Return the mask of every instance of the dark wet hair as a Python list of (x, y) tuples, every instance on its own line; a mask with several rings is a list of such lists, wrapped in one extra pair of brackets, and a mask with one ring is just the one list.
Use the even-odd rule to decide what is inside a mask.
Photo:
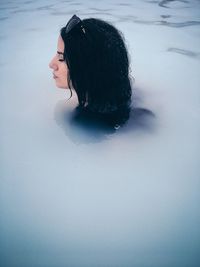
[(68, 84), (70, 85), (70, 89), (74, 89), (78, 97), (79, 104), (78, 109), (84, 113), (104, 121), (110, 125), (122, 125), (128, 120), (131, 106), (132, 89), (129, 74), (129, 60), (127, 51), (122, 33), (111, 24), (103, 20), (92, 18), (83, 19), (81, 25), (76, 25), (70, 32), (66, 33), (66, 27), (63, 27), (60, 32), (65, 45), (64, 58), (69, 69), (68, 76)]

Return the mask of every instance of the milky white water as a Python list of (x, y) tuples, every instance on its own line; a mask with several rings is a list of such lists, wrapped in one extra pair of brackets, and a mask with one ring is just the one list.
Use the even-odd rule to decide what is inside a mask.
[[(200, 102), (200, 1), (149, 1), (145, 0), (73, 1), (43, 0), (39, 1), (0, 0), (0, 143), (1, 147), (0, 194), (0, 266), (5, 267), (177, 267), (195, 267), (200, 265), (200, 229), (199, 192), (200, 170), (199, 164)], [(67, 102), (70, 92), (56, 88), (48, 63), (56, 51), (59, 29), (66, 24), (74, 13), (83, 18), (94, 17), (104, 19), (114, 24), (124, 35), (129, 52), (131, 63), (131, 74), (135, 79), (133, 99), (136, 112), (125, 127), (113, 132), (107, 132), (74, 123), (69, 117), (76, 105), (76, 96)]]

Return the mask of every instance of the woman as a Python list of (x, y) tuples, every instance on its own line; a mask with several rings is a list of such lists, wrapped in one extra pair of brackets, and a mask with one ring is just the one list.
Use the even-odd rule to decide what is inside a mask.
[(72, 96), (72, 89), (76, 92), (79, 105), (77, 109), (80, 113), (103, 122), (112, 127), (117, 128), (125, 123), (129, 117), (132, 91), (129, 76), (129, 62), (128, 55), (123, 38), (119, 31), (112, 25), (102, 20), (91, 18), (82, 20), (75, 15), (69, 21), (66, 26), (61, 29), (57, 47), (57, 54), (54, 56), (49, 65), (53, 72), (53, 76), (56, 82), (57, 87), (61, 88), (70, 89)]

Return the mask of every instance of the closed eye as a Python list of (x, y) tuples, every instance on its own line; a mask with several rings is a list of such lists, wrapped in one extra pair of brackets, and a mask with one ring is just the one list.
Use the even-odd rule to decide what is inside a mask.
[(59, 51), (57, 51), (58, 59), (61, 63), (62, 62), (64, 61), (64, 53)]

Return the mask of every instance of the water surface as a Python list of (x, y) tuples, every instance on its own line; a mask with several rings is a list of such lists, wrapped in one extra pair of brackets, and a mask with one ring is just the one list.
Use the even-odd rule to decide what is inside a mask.
[[(142, 267), (199, 267), (200, 216), (199, 211), (199, 151), (200, 83), (200, 2), (196, 0), (188, 1), (98, 1), (59, 1), (55, 0), (29, 1), (0, 1), (0, 22), (1, 26), (0, 39), (0, 114), (1, 125), (0, 236), (1, 266), (8, 267)], [(125, 37), (131, 60), (131, 74), (135, 79), (133, 98), (135, 112), (126, 126), (114, 131), (92, 127), (72, 120), (73, 112), (77, 102), (76, 95), (68, 102), (69, 91), (56, 89), (48, 64), (56, 49), (59, 30), (75, 12), (82, 18), (95, 17), (104, 19), (112, 23), (121, 30)]]

